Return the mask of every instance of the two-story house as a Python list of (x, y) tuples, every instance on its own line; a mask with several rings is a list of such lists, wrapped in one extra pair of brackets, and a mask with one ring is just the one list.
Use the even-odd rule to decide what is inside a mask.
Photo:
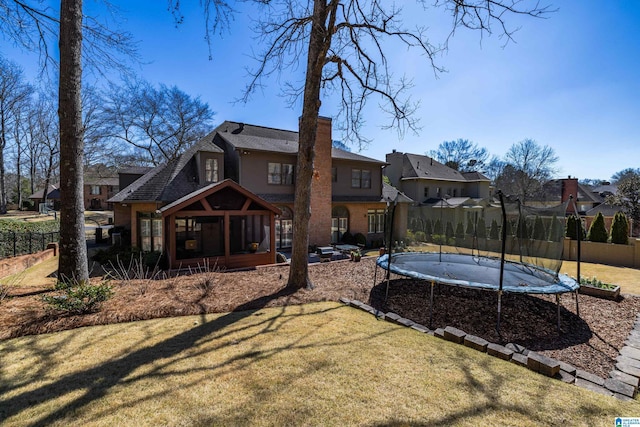
[(490, 197), (490, 179), (478, 172), (460, 172), (445, 165), (428, 156), (398, 152), (394, 150), (386, 156), (387, 165), (384, 169), (384, 173), (389, 179), (391, 184), (419, 204), (424, 204), (440, 200), (444, 198), (448, 199), (449, 203), (461, 203), (468, 198), (479, 199)]
[[(194, 264), (205, 258), (228, 267), (265, 264), (275, 262), (275, 251), (290, 247), (293, 237), (293, 208), (296, 179), (295, 169), (298, 146), (297, 132), (226, 121), (177, 158), (163, 166), (152, 169), (123, 189), (109, 201), (114, 204), (114, 224), (129, 234), (129, 243), (146, 251), (156, 250), (166, 252), (171, 266)], [(386, 204), (381, 201), (382, 191), (381, 169), (384, 162), (332, 148), (331, 119), (319, 118), (312, 185), (310, 245), (323, 245), (338, 241), (344, 232), (362, 233), (370, 240), (381, 239), (384, 227), (384, 211)]]

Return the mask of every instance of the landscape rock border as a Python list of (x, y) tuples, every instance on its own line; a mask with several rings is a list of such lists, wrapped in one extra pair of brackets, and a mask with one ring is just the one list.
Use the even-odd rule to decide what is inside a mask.
[(433, 330), (404, 317), (392, 312), (384, 313), (360, 301), (341, 297), (340, 302), (346, 305), (360, 309), (373, 315), (378, 319), (385, 320), (400, 325), (455, 343), (460, 344), (506, 361), (510, 361), (514, 363), (546, 376), (596, 392), (623, 400), (634, 400), (640, 381), (640, 314), (638, 314), (634, 327), (630, 334), (625, 346), (622, 350), (615, 368), (606, 379), (574, 367), (568, 364), (529, 350), (518, 344), (510, 343), (504, 346), (486, 341), (485, 339), (468, 334), (457, 328), (450, 326)]

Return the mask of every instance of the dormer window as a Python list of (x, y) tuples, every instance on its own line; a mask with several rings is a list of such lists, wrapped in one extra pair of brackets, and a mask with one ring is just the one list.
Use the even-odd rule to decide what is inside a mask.
[(205, 161), (205, 181), (210, 183), (214, 182), (218, 182), (219, 180), (218, 162), (216, 158), (207, 158)]

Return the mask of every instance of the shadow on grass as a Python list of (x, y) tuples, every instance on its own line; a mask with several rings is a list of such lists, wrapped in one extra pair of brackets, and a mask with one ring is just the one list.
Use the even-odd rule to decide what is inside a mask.
[[(293, 295), (295, 291), (285, 287), (276, 293), (245, 303), (232, 312), (210, 321), (205, 321), (204, 314), (200, 325), (152, 346), (132, 351), (120, 359), (109, 361), (93, 368), (73, 373), (58, 379), (53, 382), (4, 400), (0, 401), (0, 422), (25, 410), (37, 403), (52, 399), (58, 398), (62, 392), (71, 393), (75, 391), (86, 390), (81, 396), (62, 406), (42, 419), (32, 422), (31, 426), (46, 426), (70, 413), (77, 411), (94, 401), (106, 395), (110, 390), (137, 369), (154, 361), (171, 358), (185, 350), (193, 347), (202, 339), (251, 315), (274, 299)], [(248, 359), (259, 357), (259, 353), (241, 356)], [(277, 319), (265, 319), (266, 323), (273, 323)], [(46, 360), (46, 353), (39, 356)], [(6, 384), (1, 389), (8, 390)], [(234, 359), (227, 362), (232, 363)]]

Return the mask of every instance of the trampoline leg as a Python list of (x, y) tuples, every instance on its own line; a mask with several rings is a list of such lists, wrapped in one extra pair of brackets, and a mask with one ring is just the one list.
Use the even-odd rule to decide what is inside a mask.
[(578, 292), (576, 289), (575, 293), (576, 307), (576, 314), (579, 318), (580, 317), (579, 312), (579, 307), (578, 296)]
[(385, 303), (386, 303), (388, 298), (389, 284), (390, 279), (391, 278), (387, 277), (386, 287), (385, 296)]
[(432, 329), (433, 329), (432, 325), (433, 311), (433, 298), (434, 288), (435, 284), (434, 281), (431, 281), (430, 300), (430, 307), (429, 324), (429, 328)]
[(560, 298), (559, 294), (556, 294), (557, 315), (557, 330), (560, 335)]
[(499, 336), (501, 336), (500, 332), (501, 312), (501, 301), (502, 291), (498, 291), (498, 310), (497, 321), (496, 330)]

